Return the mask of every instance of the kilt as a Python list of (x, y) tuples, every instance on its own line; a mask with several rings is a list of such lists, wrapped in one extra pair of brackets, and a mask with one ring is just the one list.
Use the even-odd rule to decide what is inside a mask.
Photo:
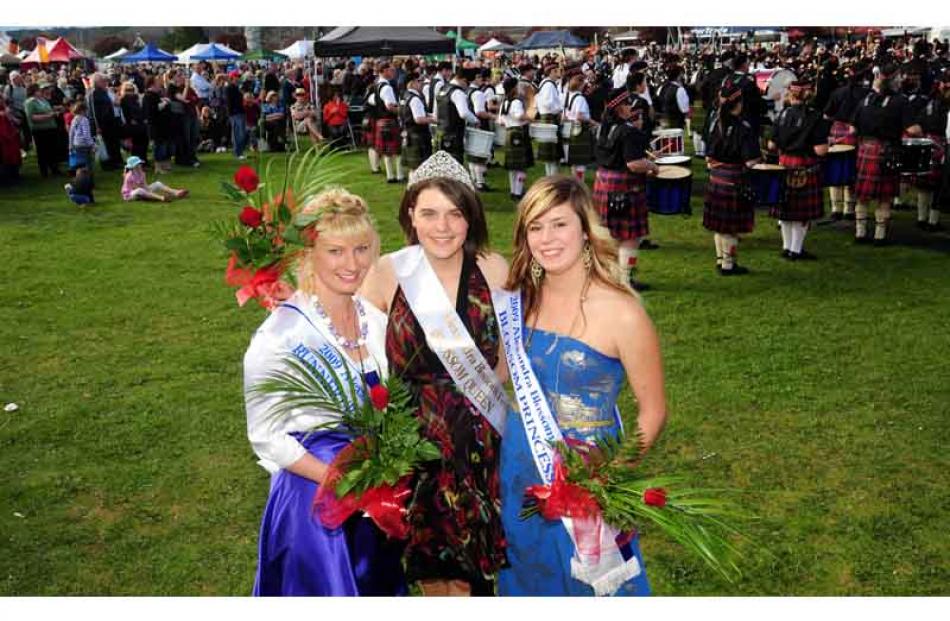
[(925, 136), (933, 141), (933, 147), (931, 165), (931, 169), (928, 173), (915, 175), (911, 177), (912, 184), (916, 187), (927, 191), (934, 192), (940, 189), (944, 167), (944, 159), (946, 155), (947, 143), (945, 138), (936, 134), (929, 134)]
[(706, 229), (722, 234), (732, 235), (751, 232), (754, 228), (754, 203), (752, 199), (748, 176), (742, 164), (729, 164), (709, 169), (709, 178), (706, 185), (704, 203), (703, 225)]
[(394, 156), (400, 154), (402, 140), (398, 120), (391, 118), (381, 118), (376, 120), (374, 135), (374, 149), (382, 156)]
[(857, 201), (891, 201), (899, 192), (900, 176), (896, 169), (888, 170), (885, 165), (885, 159), (890, 155), (886, 152), (893, 149), (896, 156), (896, 146), (890, 147), (887, 143), (871, 138), (862, 138), (859, 143), (857, 159), (857, 174), (855, 186), (855, 193)]
[(453, 133), (444, 131), (440, 133), (439, 142), (439, 149), (447, 152), (460, 163), (463, 163), (464, 157), (464, 126), (461, 132)]
[(504, 168), (507, 170), (525, 170), (531, 166), (531, 142), (525, 130), (526, 126), (510, 127), (506, 129), (506, 138), (503, 152), (504, 156)]
[[(560, 134), (558, 131), (558, 141), (553, 143), (537, 143), (537, 154), (536, 159), (541, 162), (559, 162), (561, 158), (560, 138)], [(537, 122), (551, 124), (559, 126), (558, 119), (556, 115), (541, 115)]]
[(586, 124), (582, 129), (579, 134), (570, 138), (568, 142), (568, 164), (572, 166), (585, 166), (593, 162), (594, 158), (593, 147), (593, 134)]
[(362, 128), (362, 139), (363, 145), (369, 148), (375, 148), (375, 130), (376, 118), (366, 115), (363, 119), (361, 124)]
[(431, 134), (427, 126), (422, 126), (421, 131), (406, 130), (406, 141), (402, 151), (403, 160), (407, 169), (411, 170), (416, 168), (432, 154), (432, 143)]
[(847, 123), (840, 121), (834, 121), (830, 129), (829, 136), (829, 142), (832, 144), (837, 144), (857, 146), (857, 135), (849, 132), (854, 127)]
[(622, 241), (645, 237), (650, 233), (648, 220), (649, 212), (646, 193), (646, 176), (642, 174), (635, 174), (627, 170), (612, 170), (598, 167), (593, 188), (593, 204), (600, 216), (603, 224), (608, 228), (613, 238)]
[(787, 168), (785, 200), (770, 208), (770, 215), (775, 218), (786, 221), (805, 222), (821, 218), (823, 214), (823, 196), (821, 179), (822, 171), (819, 160), (815, 157), (790, 155), (780, 155), (779, 163)]

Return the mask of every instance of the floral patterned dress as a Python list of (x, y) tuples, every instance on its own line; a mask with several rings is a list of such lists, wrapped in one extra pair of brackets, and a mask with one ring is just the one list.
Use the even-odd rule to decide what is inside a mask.
[[(391, 371), (404, 379), (411, 388), (418, 402), (417, 414), (424, 423), (424, 434), (440, 448), (443, 459), (428, 463), (415, 477), (413, 497), (409, 505), (410, 538), (406, 550), (407, 578), (411, 581), (430, 579), (464, 580), (472, 584), (472, 595), (492, 595), (494, 574), (506, 564), (504, 535), (500, 517), (500, 493), (498, 464), (500, 437), (457, 388), (436, 354), (428, 348), (422, 328), (413, 314), (401, 288), (398, 288), (391, 305), (386, 342), (386, 351)], [(465, 257), (456, 304), (456, 311), (488, 364), (494, 367), (498, 361), (499, 338), (489, 287), (474, 258)]]

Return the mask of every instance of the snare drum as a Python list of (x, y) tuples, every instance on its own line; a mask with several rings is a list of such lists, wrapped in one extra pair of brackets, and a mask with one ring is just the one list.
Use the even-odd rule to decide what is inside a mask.
[(823, 187), (842, 187), (854, 184), (856, 177), (856, 170), (857, 152), (855, 147), (851, 145), (837, 144), (829, 147), (823, 166)]
[[(565, 142), (580, 132), (580, 125), (574, 121), (566, 120), (561, 123), (559, 132), (561, 137)], [(577, 129), (575, 133), (575, 125)]]
[(651, 150), (662, 155), (682, 155), (685, 153), (684, 138), (684, 130), (680, 128), (654, 130), (653, 135), (656, 137), (651, 141), (650, 146)]
[(692, 185), (692, 172), (688, 169), (681, 166), (671, 165), (661, 166), (656, 177), (647, 177), (647, 201), (650, 211), (663, 215), (669, 215), (682, 214), (687, 215), (691, 213), (690, 200)]
[(902, 140), (900, 160), (900, 170), (901, 174), (918, 174), (930, 172), (933, 150), (933, 141), (928, 138), (906, 138)]
[(465, 129), (464, 149), (466, 154), (472, 157), (479, 158), (490, 158), (492, 146), (495, 138), (494, 132), (487, 131), (471, 127)]
[(655, 163), (659, 166), (678, 166), (688, 168), (691, 166), (691, 157), (684, 155), (676, 155), (672, 156), (667, 156), (656, 158)]
[(554, 124), (540, 123), (531, 123), (529, 129), (529, 134), (532, 139), (540, 143), (558, 143), (558, 126)]
[(751, 185), (757, 207), (770, 207), (779, 203), (784, 199), (786, 167), (776, 164), (758, 164), (752, 167), (751, 176)]
[(497, 147), (504, 147), (507, 133), (507, 128), (500, 123), (496, 123), (494, 129), (494, 145)]

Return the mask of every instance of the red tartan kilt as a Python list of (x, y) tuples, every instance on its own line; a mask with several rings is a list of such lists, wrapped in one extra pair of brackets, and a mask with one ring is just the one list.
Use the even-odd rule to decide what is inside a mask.
[(930, 172), (923, 174), (910, 176), (910, 180), (915, 187), (928, 191), (935, 192), (941, 187), (942, 177), (947, 146), (946, 139), (936, 134), (929, 134), (925, 136), (934, 142), (932, 154), (931, 167)]
[(375, 148), (375, 145), (376, 119), (366, 114), (362, 122), (362, 139), (363, 145), (369, 148)]
[(885, 143), (877, 140), (865, 140), (861, 141), (858, 148), (857, 165), (857, 176), (855, 186), (855, 194), (858, 201), (890, 201), (899, 194), (900, 176), (898, 172), (884, 170), (884, 159)]
[(837, 144), (857, 146), (857, 137), (855, 133), (850, 133), (852, 126), (842, 121), (834, 121), (830, 129), (829, 136), (829, 140), (830, 144)]
[(722, 234), (732, 235), (752, 232), (754, 228), (754, 205), (749, 197), (748, 180), (741, 165), (710, 169), (705, 191), (704, 204), (703, 224), (706, 229)]
[[(781, 155), (779, 160), (780, 164), (790, 170), (786, 173), (786, 186), (785, 201), (771, 207), (770, 215), (775, 218), (788, 221), (803, 222), (820, 219), (823, 214), (822, 170), (816, 157), (808, 157), (789, 155)], [(790, 169), (804, 169), (803, 178), (804, 184), (799, 187), (792, 187), (796, 174)]]
[(382, 156), (386, 156), (399, 155), (401, 147), (401, 131), (397, 120), (393, 119), (377, 119), (375, 126), (375, 132), (374, 149)]
[[(645, 175), (632, 173), (626, 170), (615, 171), (600, 167), (597, 171), (593, 188), (593, 203), (603, 223), (609, 230), (613, 238), (622, 241), (645, 237), (649, 234), (649, 211), (647, 201)], [(625, 194), (629, 206), (622, 212), (612, 212), (608, 207), (612, 194), (617, 201), (617, 194)]]

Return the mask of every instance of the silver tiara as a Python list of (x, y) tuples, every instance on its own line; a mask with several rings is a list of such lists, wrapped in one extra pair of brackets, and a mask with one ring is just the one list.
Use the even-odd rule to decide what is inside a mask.
[(475, 188), (469, 174), (461, 164), (446, 151), (441, 150), (436, 152), (426, 160), (409, 175), (407, 188), (426, 180), (434, 178), (448, 178), (459, 182), (474, 190)]

